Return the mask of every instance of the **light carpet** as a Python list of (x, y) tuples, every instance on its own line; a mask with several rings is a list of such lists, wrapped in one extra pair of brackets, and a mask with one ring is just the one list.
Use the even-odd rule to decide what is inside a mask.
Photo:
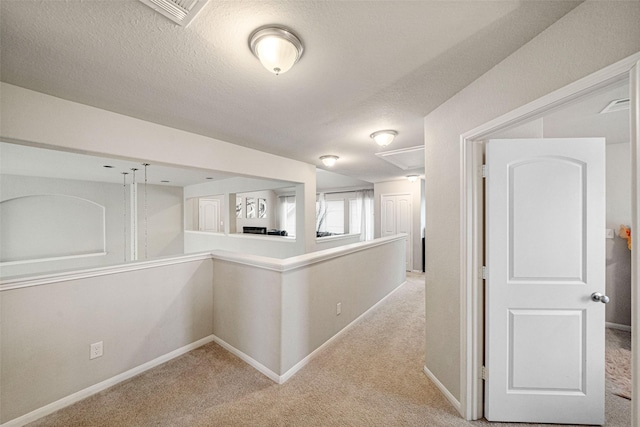
[(627, 399), (631, 399), (632, 389), (631, 359), (631, 341), (630, 332), (608, 329), (607, 334), (606, 359), (606, 370), (607, 386), (613, 394)]
[[(424, 290), (424, 275), (410, 273), (405, 284), (382, 304), (345, 332), (285, 384), (277, 385), (213, 342), (35, 422), (32, 427), (117, 426), (353, 426), (489, 426), (487, 421), (466, 422), (423, 373), (425, 347)], [(626, 400), (607, 392), (607, 426), (630, 426), (630, 405)], [(499, 426), (526, 426), (530, 425), (503, 423)]]

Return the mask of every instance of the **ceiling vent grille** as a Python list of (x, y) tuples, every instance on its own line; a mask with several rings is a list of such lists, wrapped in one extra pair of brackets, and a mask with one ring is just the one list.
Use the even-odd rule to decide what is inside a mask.
[(180, 25), (185, 27), (189, 25), (200, 11), (206, 4), (209, 0), (139, 0), (144, 4), (150, 7), (159, 13)]
[(630, 107), (630, 98), (622, 98), (624, 99), (619, 99), (611, 101), (600, 113), (601, 114), (612, 112), (628, 110)]

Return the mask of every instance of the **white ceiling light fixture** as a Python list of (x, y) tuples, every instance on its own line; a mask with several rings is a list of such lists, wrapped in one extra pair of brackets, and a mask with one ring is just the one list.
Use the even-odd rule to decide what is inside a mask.
[(394, 130), (382, 130), (372, 133), (370, 136), (379, 146), (384, 147), (390, 144), (394, 139), (398, 132)]
[(251, 35), (249, 39), (249, 45), (252, 52), (260, 61), (265, 68), (274, 74), (278, 75), (287, 71), (300, 59), (304, 50), (301, 40), (290, 30), (284, 27), (278, 26), (267, 26), (256, 29)]
[(326, 167), (333, 167), (339, 158), (340, 157), (333, 155), (325, 155), (320, 157), (320, 159)]
[(408, 175), (407, 178), (409, 182), (416, 182), (418, 178), (418, 175)]

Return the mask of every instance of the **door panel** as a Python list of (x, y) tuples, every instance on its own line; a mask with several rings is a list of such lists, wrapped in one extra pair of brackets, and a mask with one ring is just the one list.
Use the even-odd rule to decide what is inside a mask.
[(397, 234), (396, 217), (396, 205), (394, 197), (386, 196), (383, 195), (381, 199), (381, 237)]
[(406, 266), (406, 271), (411, 271), (413, 265), (412, 244), (412, 219), (411, 198), (411, 194), (383, 194), (381, 197), (381, 237), (393, 235), (400, 233), (407, 233), (405, 256)]
[(485, 385), (485, 417), (491, 421), (535, 422), (575, 424), (604, 424), (604, 304), (593, 302), (590, 297), (592, 292), (604, 292), (604, 240), (605, 218), (604, 173), (604, 138), (585, 139), (521, 140), (492, 140), (487, 143), (486, 222), (486, 255), (488, 276), (486, 282), (486, 344), (485, 363), (488, 375)]
[(199, 230), (209, 232), (219, 232), (220, 205), (219, 200), (213, 199), (200, 199), (199, 204)]

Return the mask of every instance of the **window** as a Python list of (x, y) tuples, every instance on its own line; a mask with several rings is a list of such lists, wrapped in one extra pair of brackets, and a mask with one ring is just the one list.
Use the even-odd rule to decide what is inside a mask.
[(279, 227), (280, 230), (286, 230), (289, 236), (295, 236), (296, 232), (296, 200), (295, 196), (280, 196), (278, 200), (280, 205), (280, 213), (279, 218), (280, 222)]
[[(364, 209), (372, 199), (371, 195), (367, 194), (368, 198), (364, 198), (365, 191), (352, 192), (319, 194), (316, 204), (317, 220), (317, 225), (316, 229), (318, 237), (337, 234), (361, 234), (363, 221), (365, 218), (367, 224), (372, 224), (373, 218), (373, 209)], [(371, 216), (370, 220), (362, 216)]]

